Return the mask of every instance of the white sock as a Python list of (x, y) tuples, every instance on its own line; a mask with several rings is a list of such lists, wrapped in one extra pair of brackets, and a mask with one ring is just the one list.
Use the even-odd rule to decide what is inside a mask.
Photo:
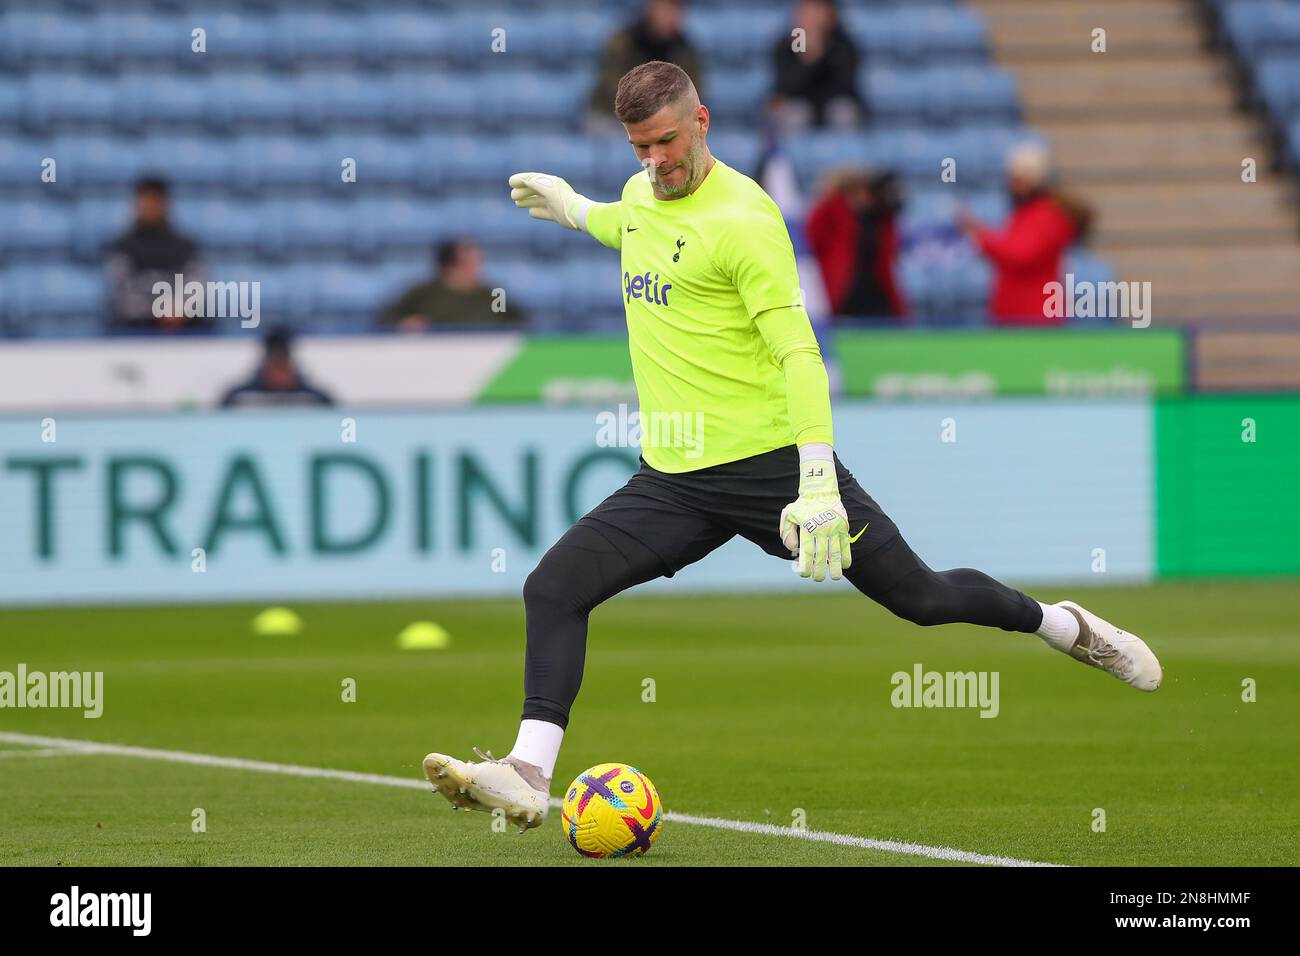
[(564, 730), (556, 724), (536, 719), (524, 719), (521, 723), (516, 742), (509, 755), (539, 767), (548, 780), (553, 776), (553, 772), (563, 738)]
[(1052, 605), (1043, 604), (1039, 602), (1043, 612), (1043, 620), (1036, 633), (1056, 649), (1068, 652), (1079, 635), (1079, 626), (1077, 618), (1068, 610)]

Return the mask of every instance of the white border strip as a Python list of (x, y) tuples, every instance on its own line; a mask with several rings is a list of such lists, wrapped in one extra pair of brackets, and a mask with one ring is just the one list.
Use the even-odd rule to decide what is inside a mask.
[[(300, 777), (336, 780), (421, 790), (431, 789), (427, 781), (333, 769), (301, 766), (73, 739), (4, 732), (0, 732), (0, 741), (23, 745), (88, 754), (120, 756)], [(1031, 867), (1051, 867), (1059, 865), (919, 844), (861, 837), (825, 831), (801, 830), (767, 824), (698, 816), (668, 811), (664, 819), (674, 823), (847, 846), (950, 862), (1000, 866)], [(559, 806), (560, 800), (552, 798), (552, 805)]]

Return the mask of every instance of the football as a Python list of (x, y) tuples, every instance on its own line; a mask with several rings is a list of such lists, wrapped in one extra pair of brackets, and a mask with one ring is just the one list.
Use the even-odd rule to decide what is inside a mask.
[(635, 767), (619, 763), (605, 763), (593, 767), (580, 774), (566, 791), (562, 809), (562, 820), (568, 840), (582, 856), (594, 858), (619, 857), (646, 853), (658, 837), (663, 823), (663, 810), (659, 795), (653, 783)]

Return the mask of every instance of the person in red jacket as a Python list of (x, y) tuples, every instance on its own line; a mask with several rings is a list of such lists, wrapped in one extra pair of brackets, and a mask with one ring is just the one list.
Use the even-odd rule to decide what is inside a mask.
[(1079, 224), (1069, 211), (1048, 189), (1049, 163), (1046, 151), (1039, 146), (1027, 145), (1014, 150), (1008, 160), (1008, 188), (1013, 204), (1012, 214), (1002, 229), (996, 231), (981, 224), (966, 210), (961, 215), (961, 227), (991, 263), (995, 274), (989, 312), (995, 323), (1001, 325), (1062, 325), (1065, 318), (1048, 315), (1044, 306), (1050, 292), (1044, 288), (1050, 283), (1063, 281), (1062, 261), (1066, 251), (1079, 235)]
[(821, 271), (832, 313), (836, 315), (880, 317), (905, 315), (905, 304), (895, 282), (894, 265), (898, 252), (897, 214), (900, 205), (893, 173), (874, 175), (861, 170), (844, 170), (828, 176), (821, 197), (807, 217), (805, 231)]

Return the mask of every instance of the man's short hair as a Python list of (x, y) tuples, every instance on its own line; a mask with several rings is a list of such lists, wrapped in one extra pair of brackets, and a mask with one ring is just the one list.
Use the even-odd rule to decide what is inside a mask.
[(437, 266), (441, 271), (454, 266), (459, 259), (463, 249), (474, 244), (470, 239), (459, 238), (441, 242), (437, 245), (435, 255)]
[(292, 329), (283, 325), (277, 325), (268, 330), (263, 341), (265, 353), (269, 357), (275, 355), (286, 357), (290, 354), (293, 337)]
[(146, 193), (153, 193), (161, 195), (165, 197), (168, 193), (169, 187), (167, 181), (161, 177), (153, 175), (146, 175), (137, 180), (135, 186), (135, 193), (138, 195)]
[(689, 96), (692, 100), (699, 100), (692, 79), (680, 66), (664, 61), (651, 61), (634, 68), (625, 74), (619, 81), (615, 99), (615, 113), (621, 123), (629, 125), (645, 121), (665, 107)]

